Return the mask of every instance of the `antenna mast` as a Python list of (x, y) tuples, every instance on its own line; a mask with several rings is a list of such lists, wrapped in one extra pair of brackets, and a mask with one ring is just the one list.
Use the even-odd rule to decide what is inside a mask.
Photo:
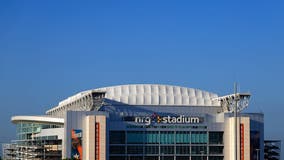
[(238, 160), (238, 153), (237, 155), (238, 150), (237, 145), (238, 147), (237, 142), (237, 138), (238, 140), (237, 135), (238, 135), (237, 132), (238, 127), (237, 118), (238, 114), (237, 116), (238, 108), (238, 101), (239, 99), (237, 97), (237, 83), (235, 83), (234, 86), (234, 96), (235, 94), (234, 102), (235, 100), (234, 106), (235, 104), (234, 110), (234, 114), (235, 128), (234, 126), (235, 130), (235, 154), (234, 152), (235, 156), (235, 160)]

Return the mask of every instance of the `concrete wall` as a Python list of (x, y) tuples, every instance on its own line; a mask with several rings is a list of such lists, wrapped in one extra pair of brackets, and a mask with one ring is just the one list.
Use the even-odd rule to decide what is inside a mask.
[[(83, 155), (82, 159), (91, 160), (95, 160), (96, 158), (95, 152), (97, 148), (96, 147), (96, 130), (99, 134), (99, 160), (106, 160), (107, 136), (107, 130), (106, 132), (107, 126), (107, 119), (108, 115), (106, 113), (89, 111), (91, 112), (86, 111), (82, 111), (78, 112), (74, 111), (68, 111), (65, 118), (64, 138), (63, 153), (63, 158), (71, 158), (71, 133), (72, 129), (77, 129), (82, 130), (82, 139)], [(99, 124), (99, 130), (96, 129), (96, 124)]]
[[(263, 145), (264, 147), (263, 140), (264, 134), (264, 130), (263, 125), (264, 127), (263, 118), (263, 114), (240, 114), (240, 115), (237, 119), (237, 142), (238, 160), (241, 158), (241, 148), (240, 144), (241, 140), (241, 134), (240, 125), (242, 124), (244, 128), (243, 127), (244, 134), (243, 132), (244, 138), (243, 136), (244, 144), (243, 143), (244, 150), (243, 148), (244, 154), (244, 160), (250, 160), (252, 155), (251, 152), (256, 149), (255, 148), (251, 148), (251, 136), (252, 138), (251, 132), (256, 131), (260, 133), (259, 142), (259, 160), (263, 160), (264, 158), (264, 153), (263, 155), (264, 150)], [(225, 119), (224, 142), (224, 159), (227, 160), (235, 160), (235, 145), (236, 147), (235, 140), (235, 121), (234, 117), (230, 117), (227, 113), (227, 117)], [(256, 157), (253, 158), (256, 159)]]

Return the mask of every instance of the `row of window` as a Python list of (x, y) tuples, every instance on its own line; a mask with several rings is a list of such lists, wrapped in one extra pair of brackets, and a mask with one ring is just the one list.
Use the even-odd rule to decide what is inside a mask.
[[(207, 160), (207, 157), (205, 156), (190, 156), (192, 157), (186, 156), (159, 156), (141, 156), (110, 156), (110, 160), (191, 160)], [(208, 160), (223, 160), (223, 156), (210, 156), (209, 155)]]
[(148, 131), (126, 131), (128, 132), (122, 131), (111, 131), (110, 134), (110, 144), (191, 144), (207, 144), (209, 141), (209, 144), (223, 144), (223, 132), (216, 132), (196, 131)]
[(19, 133), (24, 132), (35, 132), (38, 128), (42, 129), (55, 128), (63, 128), (63, 125), (49, 124), (33, 123), (25, 122), (21, 122), (16, 125), (17, 129), (18, 134)]
[[(201, 155), (203, 154), (207, 154), (207, 146), (162, 146), (120, 146), (116, 145), (114, 146), (110, 146), (110, 154), (186, 154), (184, 155), (193, 154)], [(223, 146), (209, 146), (209, 154), (223, 154)]]
[(35, 133), (38, 133), (42, 130), (40, 129), (55, 128), (63, 128), (63, 125), (48, 124), (34, 123), (25, 122), (21, 122), (16, 125), (17, 129), (17, 139), (19, 140), (23, 140), (32, 139), (31, 135)]

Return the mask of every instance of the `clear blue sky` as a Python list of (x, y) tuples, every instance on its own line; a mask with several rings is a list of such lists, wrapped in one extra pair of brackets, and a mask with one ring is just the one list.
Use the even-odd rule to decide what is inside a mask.
[(222, 95), (233, 93), (233, 82), (239, 82), (241, 91), (248, 91), (252, 93), (251, 102), (247, 112), (265, 112), (265, 136), (274, 139), (284, 139), (283, 115), (284, 111), (283, 91), (284, 87), (284, 2), (278, 1), (207, 1), (203, 0), (197, 1), (182, 0), (178, 1), (168, 0), (142, 0), (84, 1), (59, 1), (55, 0), (43, 1), (16, 1), (2, 0), (0, 4), (0, 101), (0, 142), (6, 142), (15, 137), (15, 127), (9, 122), (12, 115), (42, 114), (63, 99), (83, 90), (112, 85), (134, 83), (155, 83), (170, 84), (206, 90)]

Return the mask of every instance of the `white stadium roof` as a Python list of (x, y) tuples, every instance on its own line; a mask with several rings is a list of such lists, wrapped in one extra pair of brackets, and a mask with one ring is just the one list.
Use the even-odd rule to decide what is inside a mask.
[(218, 101), (212, 101), (212, 99), (219, 96), (216, 94), (201, 90), (183, 87), (167, 85), (145, 84), (137, 84), (135, 85), (124, 85), (108, 87), (91, 90), (91, 92), (105, 92), (105, 98), (111, 100), (125, 104), (132, 105), (169, 105), (173, 106), (178, 105), (178, 106), (182, 105), (193, 106), (219, 106)]
[[(106, 105), (110, 105), (114, 106), (121, 105), (139, 106), (143, 105), (152, 106), (169, 106), (173, 107), (186, 106), (195, 106), (200, 107), (204, 106), (209, 107), (222, 107), (224, 112), (232, 112), (232, 106), (234, 99), (238, 97), (241, 100), (239, 104), (240, 111), (247, 107), (250, 94), (234, 94), (221, 97), (214, 93), (197, 89), (169, 85), (151, 84), (131, 84), (127, 85), (122, 85), (99, 88), (85, 91), (76, 94), (60, 102), (59, 102), (58, 106), (52, 108), (45, 112), (48, 116), (16, 116), (12, 118), (12, 122), (16, 123), (18, 121), (32, 121), (45, 122), (64, 123), (63, 117), (67, 110), (80, 111), (85, 111), (98, 110), (101, 106)], [(51, 118), (53, 117), (62, 117), (60, 118)]]
[[(233, 112), (232, 108), (235, 100), (233, 99), (238, 99), (238, 111), (240, 111), (247, 107), (248, 105), (250, 94), (248, 93), (239, 93), (220, 97), (214, 93), (197, 89), (190, 88), (177, 86), (156, 84), (130, 84), (126, 85), (120, 85), (100, 88), (84, 91), (76, 94), (60, 102), (59, 102), (58, 106), (52, 108), (46, 111), (46, 114), (53, 117), (59, 117), (63, 118), (67, 110), (78, 111), (86, 111), (99, 110), (100, 106), (107, 105), (116, 106), (121, 105), (140, 106), (145, 105), (154, 107), (155, 106), (168, 106), (172, 107), (187, 106), (193, 106), (200, 107), (204, 106), (209, 107), (222, 107), (223, 112)], [(15, 122), (21, 120), (23, 117), (26, 121), (30, 120), (41, 121), (58, 121), (55, 119), (46, 120), (52, 117), (41, 117), (17, 116), (11, 121)], [(61, 119), (59, 123), (63, 123)]]
[(214, 99), (218, 98), (217, 94), (197, 89), (169, 85), (151, 84), (131, 84), (127, 85), (120, 85), (94, 89), (81, 92), (74, 95), (60, 102), (59, 102), (58, 106), (52, 108), (45, 113), (51, 115), (55, 114), (60, 113), (61, 118), (66, 110), (78, 110), (85, 111), (92, 110), (92, 105), (83, 102), (90, 102), (93, 97), (93, 94), (104, 94), (103, 99), (107, 102), (111, 102), (106, 105), (133, 105), (164, 106), (221, 106), (220, 101)]
[(211, 99), (217, 98), (218, 96), (217, 94), (197, 89), (183, 87), (177, 86), (166, 85), (150, 84), (132, 84), (128, 85), (121, 85), (101, 88), (85, 91), (79, 93), (68, 98), (64, 100), (59, 103), (58, 107), (71, 103), (81, 98), (94, 92), (105, 92), (105, 99), (111, 100), (125, 104), (132, 105), (169, 105), (173, 106), (178, 105), (178, 106), (182, 105), (193, 106), (220, 106), (219, 102)]

